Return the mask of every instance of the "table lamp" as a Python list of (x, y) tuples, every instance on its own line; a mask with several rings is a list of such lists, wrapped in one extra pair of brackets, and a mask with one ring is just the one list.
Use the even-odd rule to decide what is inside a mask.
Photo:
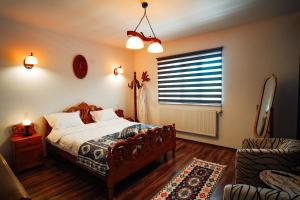
[(31, 134), (29, 131), (29, 129), (31, 125), (31, 121), (29, 119), (25, 119), (22, 124), (24, 125), (25, 131), (24, 130), (23, 136), (30, 136)]

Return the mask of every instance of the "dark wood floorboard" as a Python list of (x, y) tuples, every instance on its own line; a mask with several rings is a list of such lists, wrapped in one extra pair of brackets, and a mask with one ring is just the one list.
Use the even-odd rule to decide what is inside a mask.
[[(115, 189), (115, 199), (122, 200), (144, 200), (149, 199), (157, 192), (181, 169), (195, 157), (200, 159), (225, 165), (227, 165), (227, 169), (218, 183), (211, 197), (212, 200), (218, 200), (222, 199), (223, 189), (224, 185), (229, 184), (234, 182), (234, 170), (235, 150), (227, 148), (201, 143), (181, 139), (177, 139), (176, 156), (173, 160), (169, 152), (167, 163), (163, 161), (163, 157), (156, 161), (119, 183)], [(44, 166), (38, 167), (18, 174), (19, 179), (32, 197), (37, 200), (54, 199), (96, 199), (103, 200), (106, 196), (105, 186), (103, 182), (61, 158), (53, 157), (46, 157)]]

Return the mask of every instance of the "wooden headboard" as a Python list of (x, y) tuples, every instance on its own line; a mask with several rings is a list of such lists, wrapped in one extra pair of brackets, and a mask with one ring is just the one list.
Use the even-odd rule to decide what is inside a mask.
[[(84, 102), (83, 102), (81, 103), (80, 103), (64, 110), (63, 112), (73, 112), (80, 111), (80, 117), (83, 122), (84, 123), (86, 124), (95, 122), (92, 117), (90, 113), (92, 111), (102, 110), (102, 108), (94, 105), (90, 105)], [(49, 125), (47, 121), (46, 122), (45, 137), (47, 137), (51, 131), (52, 129), (53, 128)]]
[(71, 107), (64, 110), (64, 112), (73, 112), (80, 111), (80, 117), (83, 122), (84, 123), (86, 124), (95, 122), (92, 117), (90, 113), (91, 111), (95, 111), (102, 110), (102, 108), (94, 105), (88, 105), (87, 103), (83, 102), (81, 103)]

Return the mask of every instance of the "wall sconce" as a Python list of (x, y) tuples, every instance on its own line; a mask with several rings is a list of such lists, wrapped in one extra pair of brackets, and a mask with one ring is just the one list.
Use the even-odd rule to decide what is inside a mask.
[(122, 66), (121, 66), (114, 68), (114, 73), (116, 76), (119, 75), (123, 74), (123, 71)]
[(29, 119), (25, 119), (22, 123), (24, 126), (25, 130), (23, 134), (23, 136), (30, 136), (31, 134), (29, 130), (29, 129), (31, 125), (31, 121)]
[(38, 64), (38, 61), (36, 57), (34, 57), (32, 51), (31, 54), (24, 59), (24, 64), (25, 68), (29, 69), (33, 68), (34, 65)]

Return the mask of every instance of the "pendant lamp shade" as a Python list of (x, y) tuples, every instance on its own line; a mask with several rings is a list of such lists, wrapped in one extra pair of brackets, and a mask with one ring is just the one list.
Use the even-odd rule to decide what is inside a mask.
[(148, 47), (148, 52), (153, 53), (162, 53), (164, 51), (162, 45), (158, 42), (152, 42)]
[[(153, 53), (159, 53), (163, 52), (163, 48), (161, 44), (161, 40), (157, 38), (150, 23), (149, 19), (147, 15), (147, 11), (146, 10), (148, 6), (148, 3), (144, 1), (142, 1), (142, 6), (144, 10), (144, 15), (143, 15), (135, 29), (133, 31), (131, 30), (127, 31), (127, 36), (129, 37), (126, 44), (126, 48), (131, 49), (142, 49), (144, 46), (144, 42), (151, 42), (151, 43), (148, 48), (148, 52)], [(142, 33), (144, 32), (139, 32), (137, 31), (143, 19), (147, 19), (146, 20), (152, 33), (152, 36), (146, 36)]]
[(143, 43), (142, 39), (136, 36), (132, 36), (130, 37), (129, 37), (126, 44), (126, 48), (131, 49), (142, 49), (144, 47), (144, 43)]

